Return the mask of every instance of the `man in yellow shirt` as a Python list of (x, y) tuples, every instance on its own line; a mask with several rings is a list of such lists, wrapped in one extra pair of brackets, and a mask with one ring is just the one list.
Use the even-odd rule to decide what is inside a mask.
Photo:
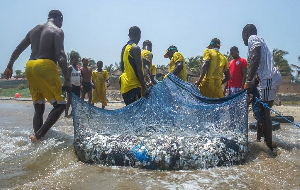
[[(198, 87), (202, 95), (211, 98), (220, 98), (224, 97), (224, 94), (222, 88), (222, 84), (223, 84), (229, 81), (230, 77), (230, 73), (228, 67), (228, 61), (226, 57), (221, 53), (219, 52), (220, 46), (220, 40), (217, 38), (213, 38), (215, 39), (212, 39), (208, 47), (204, 50), (203, 61), (203, 65), (200, 74), (199, 78), (195, 83)], [(223, 75), (224, 73), (225, 77), (223, 79)]]
[(187, 81), (187, 74), (185, 60), (182, 54), (178, 52), (178, 51), (177, 47), (172, 45), (165, 51), (167, 51), (164, 56), (165, 58), (169, 58), (170, 60), (169, 64), (168, 65), (168, 69), (169, 73), (173, 73), (174, 74), (179, 78), (184, 81)]
[(129, 33), (128, 35), (130, 39), (123, 48), (121, 54), (121, 65), (124, 69), (122, 74), (120, 77), (121, 93), (123, 98), (126, 105), (128, 105), (134, 102), (140, 98), (142, 93), (143, 96), (148, 96), (148, 92), (144, 78), (142, 67), (141, 50), (139, 46), (137, 45), (140, 40), (141, 36), (141, 32), (140, 27), (134, 26), (129, 29)]
[[(152, 85), (156, 84), (156, 82), (154, 79), (153, 74), (156, 75), (156, 70), (154, 65), (152, 63), (153, 58), (152, 49), (152, 45), (151, 41), (147, 40), (146, 39), (143, 43), (143, 49), (141, 53), (141, 55), (143, 66), (144, 75), (145, 81), (148, 87)], [(152, 67), (154, 66), (154, 68)], [(155, 73), (153, 73), (154, 71)]]
[[(110, 85), (109, 80), (109, 76), (107, 70), (103, 70), (103, 63), (102, 61), (98, 61), (97, 64), (97, 70), (93, 70), (91, 79), (92, 77), (93, 86), (92, 99), (91, 103), (93, 104), (98, 102), (101, 101), (102, 105), (102, 109), (104, 109), (106, 105), (107, 107), (106, 91), (106, 87), (108, 87)], [(105, 85), (106, 84), (108, 85)]]

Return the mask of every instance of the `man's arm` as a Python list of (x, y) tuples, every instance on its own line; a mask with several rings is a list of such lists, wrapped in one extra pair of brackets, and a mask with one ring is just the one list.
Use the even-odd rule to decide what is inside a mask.
[(181, 61), (177, 61), (179, 62), (176, 62), (174, 70), (173, 69), (172, 73), (177, 76), (181, 71), (183, 68), (183, 62)]
[(55, 55), (56, 59), (58, 63), (62, 70), (62, 72), (64, 76), (64, 86), (68, 87), (67, 88), (71, 86), (70, 81), (70, 77), (68, 72), (67, 61), (66, 55), (64, 51), (64, 34), (62, 30), (60, 29), (54, 33), (54, 37)]
[(144, 73), (144, 75), (147, 81), (144, 82), (147, 82), (150, 86), (152, 83), (152, 82), (150, 74), (150, 64), (149, 60), (143, 58)]
[(226, 69), (224, 72), (225, 77), (223, 78), (222, 83), (222, 84), (227, 83), (230, 79), (230, 74), (229, 69)]
[(243, 91), (244, 87), (246, 80), (247, 72), (247, 68), (242, 68), (242, 86), (241, 88)]
[(140, 46), (133, 46), (130, 51), (134, 59), (134, 61), (136, 68), (137, 73), (136, 74), (139, 81), (142, 87), (143, 94), (147, 94), (149, 92), (146, 89), (146, 83), (145, 83), (142, 69), (141, 52), (140, 48), (138, 47)]
[(201, 69), (201, 70), (199, 78), (195, 83), (196, 86), (199, 86), (206, 73), (207, 72), (210, 61), (211, 60), (205, 60)]
[(54, 37), (55, 55), (56, 59), (58, 63), (61, 68), (65, 79), (69, 79), (69, 73), (67, 71), (67, 62), (66, 55), (64, 51), (64, 34), (62, 30), (60, 30), (55, 32)]
[(261, 54), (261, 47), (259, 46), (257, 47), (255, 47), (250, 53), (251, 57), (250, 58), (250, 67), (248, 75), (247, 84), (247, 89), (251, 89), (255, 83), (256, 78), (255, 77), (255, 76), (257, 72), (257, 68), (258, 70)]
[(5, 78), (7, 79), (11, 78), (13, 71), (13, 65), (16, 60), (19, 56), (30, 44), (29, 32), (16, 48), (12, 54), (10, 58), (10, 60), (3, 74), (4, 74)]

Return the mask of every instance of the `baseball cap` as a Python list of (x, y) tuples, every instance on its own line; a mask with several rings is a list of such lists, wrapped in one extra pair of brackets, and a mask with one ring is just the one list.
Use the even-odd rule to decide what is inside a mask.
[(164, 55), (165, 58), (168, 58), (168, 52), (172, 50), (178, 51), (177, 47), (173, 45), (171, 45), (166, 51), (166, 53)]

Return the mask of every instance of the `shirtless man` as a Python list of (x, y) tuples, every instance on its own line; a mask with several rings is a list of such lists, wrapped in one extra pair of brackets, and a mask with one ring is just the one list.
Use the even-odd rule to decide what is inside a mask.
[[(62, 94), (61, 82), (56, 63), (58, 63), (62, 70), (65, 79), (64, 86), (68, 89), (70, 86), (70, 79), (68, 74), (66, 56), (64, 50), (64, 34), (62, 28), (63, 16), (61, 12), (57, 10), (51, 10), (48, 15), (48, 21), (44, 24), (38, 25), (29, 31), (25, 37), (16, 48), (12, 54), (10, 60), (4, 73), (4, 75), (7, 79), (11, 78), (13, 72), (12, 68), (15, 61), (24, 50), (31, 44), (31, 53), (29, 61), (27, 62), (25, 71), (28, 83), (34, 106), (35, 112), (33, 118), (33, 123), (34, 133), (29, 138), (34, 142), (38, 142), (57, 121), (65, 109), (66, 105), (65, 99), (61, 96)], [(45, 108), (45, 97), (53, 106), (53, 108), (49, 114), (45, 122), (43, 124), (43, 116)]]
[(91, 83), (92, 70), (89, 66), (88, 68), (88, 60), (87, 58), (83, 58), (82, 60), (83, 66), (81, 69), (81, 75), (82, 79), (81, 88), (82, 93), (81, 94), (81, 99), (85, 100), (84, 99), (87, 92), (88, 94), (88, 103), (92, 104), (91, 103), (92, 99), (92, 81)]

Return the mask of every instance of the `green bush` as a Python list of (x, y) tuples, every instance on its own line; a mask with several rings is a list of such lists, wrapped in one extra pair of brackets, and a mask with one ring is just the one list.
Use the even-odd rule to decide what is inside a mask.
[(20, 83), (22, 84), (18, 84), (17, 88), (21, 90), (27, 88), (27, 85)]

